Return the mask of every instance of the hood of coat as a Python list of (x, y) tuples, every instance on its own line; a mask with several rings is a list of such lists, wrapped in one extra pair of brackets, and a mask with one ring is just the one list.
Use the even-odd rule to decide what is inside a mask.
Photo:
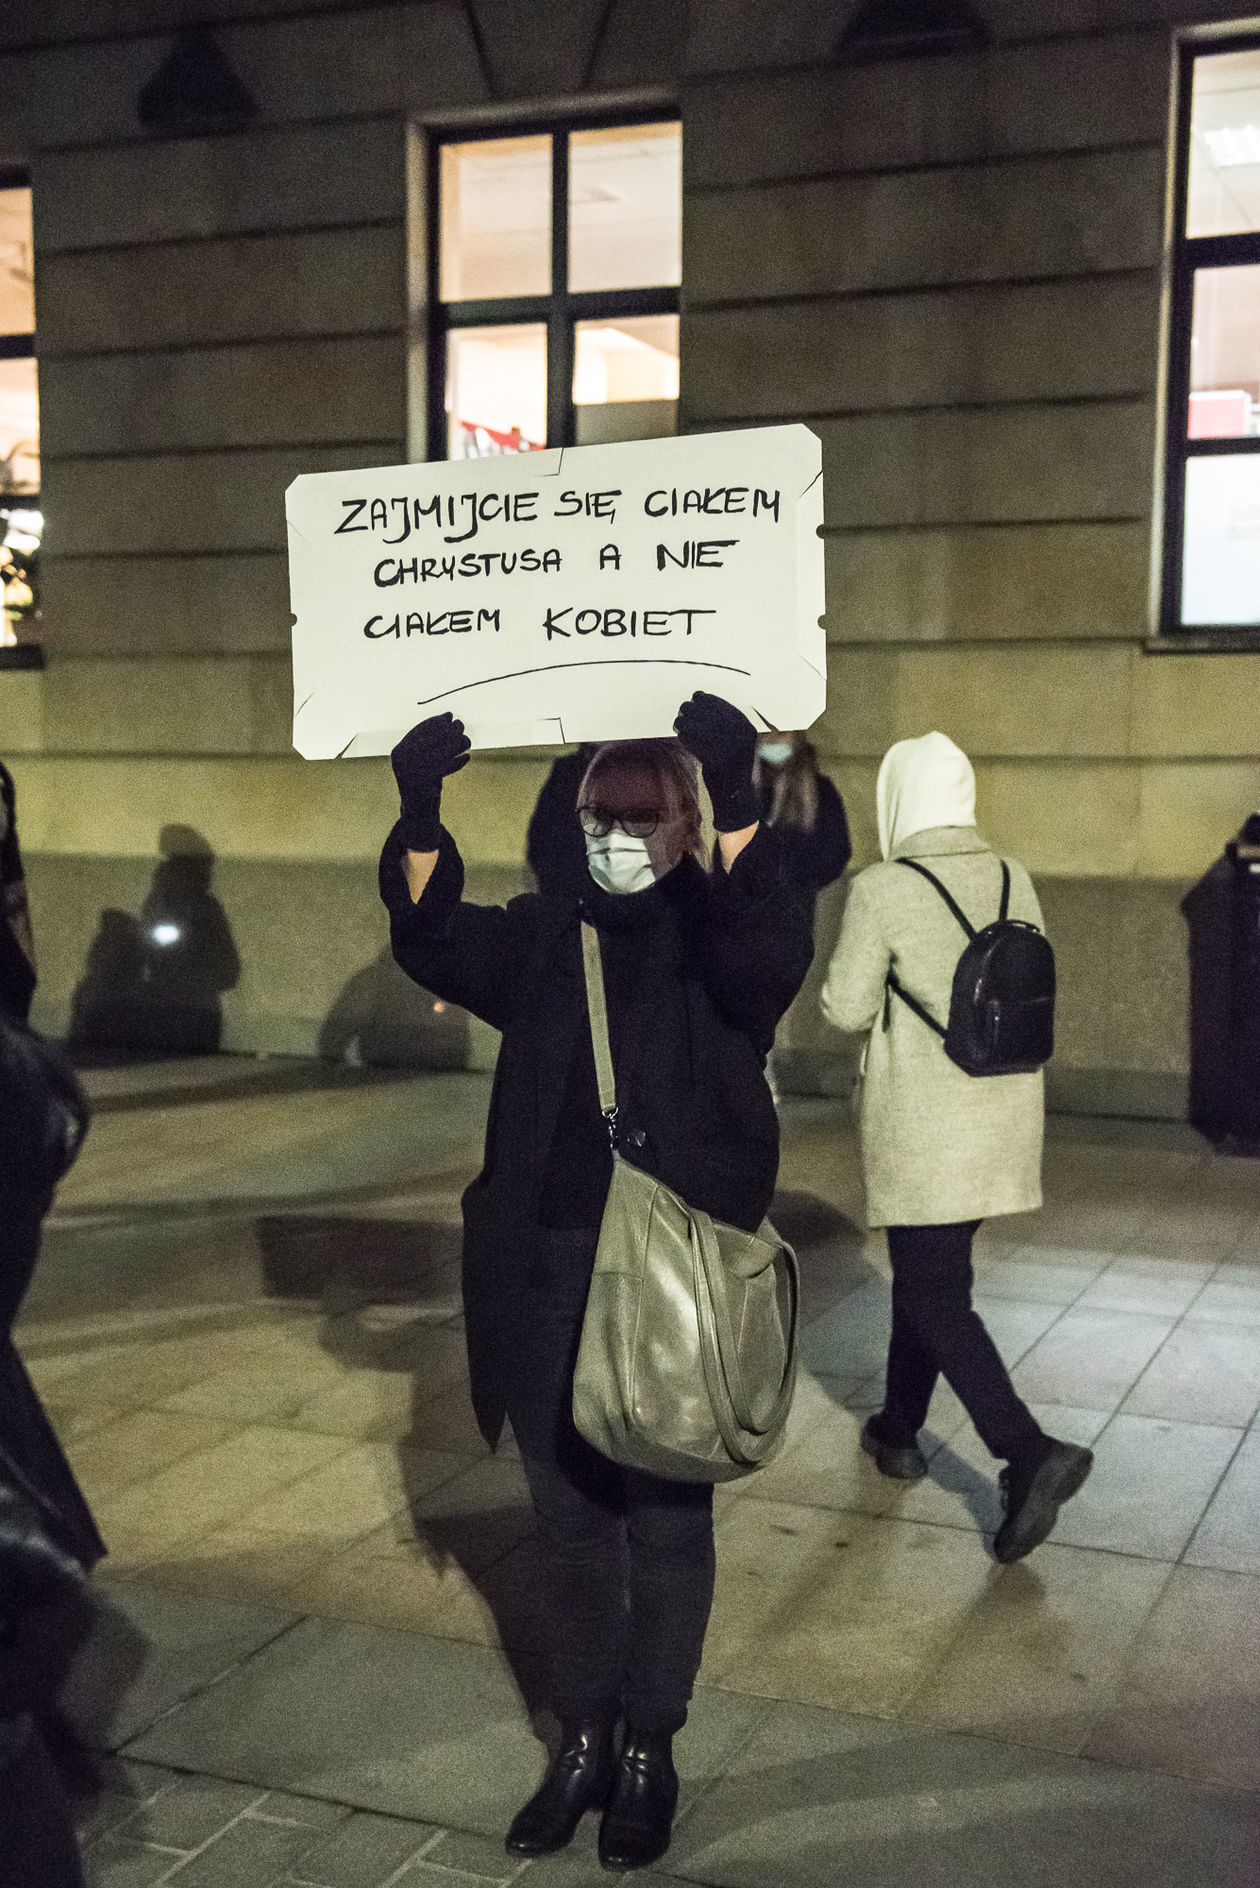
[(904, 847), (912, 835), (934, 828), (975, 828), (975, 780), (971, 764), (960, 748), (944, 734), (934, 731), (923, 736), (898, 742), (886, 752), (877, 781), (877, 820), (882, 857), (887, 860)]

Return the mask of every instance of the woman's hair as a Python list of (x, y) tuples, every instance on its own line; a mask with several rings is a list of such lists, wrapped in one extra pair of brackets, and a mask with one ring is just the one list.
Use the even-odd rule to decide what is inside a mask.
[[(813, 830), (818, 810), (818, 780), (815, 748), (802, 734), (790, 736), (793, 743), (791, 756), (783, 765), (772, 770), (773, 788), (766, 824)], [(755, 769), (755, 778), (758, 789), (762, 788), (767, 772), (766, 764), (758, 757)]]
[(685, 849), (699, 857), (703, 854), (703, 832), (696, 763), (676, 739), (660, 738), (610, 742), (598, 747), (579, 787), (577, 805), (585, 804), (597, 790), (601, 779), (616, 769), (634, 770), (650, 776), (659, 792), (662, 809), (670, 816), (681, 815), (688, 827)]

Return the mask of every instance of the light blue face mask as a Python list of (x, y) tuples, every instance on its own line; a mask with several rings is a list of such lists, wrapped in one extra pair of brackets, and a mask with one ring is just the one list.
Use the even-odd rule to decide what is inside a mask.
[(758, 743), (757, 752), (760, 759), (773, 766), (781, 766), (789, 761), (793, 752), (793, 745), (790, 741), (770, 740)]
[(588, 866), (592, 879), (602, 889), (613, 894), (633, 894), (648, 888), (669, 869), (653, 834), (653, 841), (632, 837), (615, 828), (610, 834), (600, 837), (586, 836)]

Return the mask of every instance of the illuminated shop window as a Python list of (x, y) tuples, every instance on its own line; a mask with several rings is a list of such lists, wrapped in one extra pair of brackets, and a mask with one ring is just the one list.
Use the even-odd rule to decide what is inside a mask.
[(429, 456), (461, 458), (673, 434), (677, 424), (681, 250), (681, 127), (673, 121), (631, 123), (444, 142), (436, 152), (433, 205), (437, 229), (433, 258)]
[(35, 352), (34, 282), (31, 191), (24, 175), (0, 171), (0, 587), (0, 648), (33, 640), (38, 618), (38, 554), (43, 522), (40, 507), (39, 416)]
[(1178, 174), (1178, 224), (1174, 248), (1164, 569), (1163, 626), (1167, 632), (1208, 632), (1260, 628), (1260, 38), (1183, 51)]

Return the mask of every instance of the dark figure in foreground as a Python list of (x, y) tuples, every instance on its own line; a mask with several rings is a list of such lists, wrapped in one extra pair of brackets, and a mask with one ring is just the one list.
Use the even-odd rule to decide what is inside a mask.
[(64, 1666), (87, 1620), (81, 1577), (105, 1551), (86, 1503), (12, 1341), (12, 1327), (38, 1257), (41, 1224), (57, 1181), (74, 1158), (86, 1127), (86, 1111), (75, 1081), (53, 1050), (0, 1017), (0, 1856), (14, 1883), (38, 1884), (38, 1888), (77, 1888), (82, 1879), (65, 1797), (40, 1735), (39, 1719), (52, 1712)]
[[(582, 969), (580, 919), (598, 929), (621, 1111), (617, 1143), (627, 1157), (715, 1216), (754, 1230), (768, 1208), (778, 1167), (777, 1121), (763, 1070), (777, 1021), (804, 980), (811, 952), (807, 914), (785, 884), (777, 835), (760, 824), (752, 778), (755, 732), (739, 711), (702, 693), (679, 710), (678, 740), (614, 743), (596, 752), (579, 787), (586, 874), (572, 892), (520, 896), (502, 909), (465, 902), (460, 854), (439, 821), (441, 779), (466, 763), (469, 741), (449, 714), (419, 724), (392, 755), (403, 808), (380, 861), (396, 959), (417, 981), (503, 1030), (482, 1173), (464, 1195), (464, 1291), (473, 1405), (492, 1445), (510, 1417), (553, 1573), (551, 1702), (561, 1727), (559, 1753), (507, 1836), (510, 1852), (539, 1856), (565, 1846), (586, 1809), (603, 1809), (600, 1857), (610, 1869), (649, 1865), (667, 1849), (678, 1794), (671, 1741), (685, 1720), (711, 1607), (714, 1570), (711, 1487), (626, 1471), (601, 1456), (577, 1434), (571, 1412), (573, 1369), (612, 1162), (600, 1109)], [(701, 866), (696, 760), (711, 798), (720, 847), (712, 874)]]
[(24, 1024), (28, 1019), (36, 982), (35, 954), (26, 887), (17, 830), (15, 786), (8, 769), (0, 763), (0, 1013)]
[[(1044, 1103), (1042, 1071), (973, 1077), (949, 1059), (939, 1036), (888, 988), (889, 973), (938, 1019), (948, 1016), (954, 971), (967, 938), (947, 905), (919, 871), (899, 862), (913, 859), (935, 875), (979, 929), (997, 919), (1001, 901), (1002, 865), (975, 830), (975, 779), (968, 759), (946, 736), (936, 733), (896, 744), (885, 757), (876, 787), (882, 862), (855, 879), (821, 1001), (827, 1018), (842, 1030), (866, 1032), (860, 1123), (869, 1224), (886, 1227), (893, 1275), (893, 1320), (884, 1408), (865, 1425), (861, 1444), (884, 1475), (915, 1480), (928, 1471), (917, 1441), (939, 1373), (945, 1376), (992, 1454), (1008, 1463), (1000, 1476), (1007, 1514), (993, 1545), (1000, 1562), (1021, 1559), (1049, 1535), (1062, 1502), (1079, 1490), (1093, 1462), (1089, 1450), (1046, 1436), (1016, 1392), (997, 1348), (972, 1304), (972, 1242), (983, 1217), (1040, 1207)], [(1023, 866), (1010, 862), (1010, 917), (1044, 929), (1036, 893)]]

